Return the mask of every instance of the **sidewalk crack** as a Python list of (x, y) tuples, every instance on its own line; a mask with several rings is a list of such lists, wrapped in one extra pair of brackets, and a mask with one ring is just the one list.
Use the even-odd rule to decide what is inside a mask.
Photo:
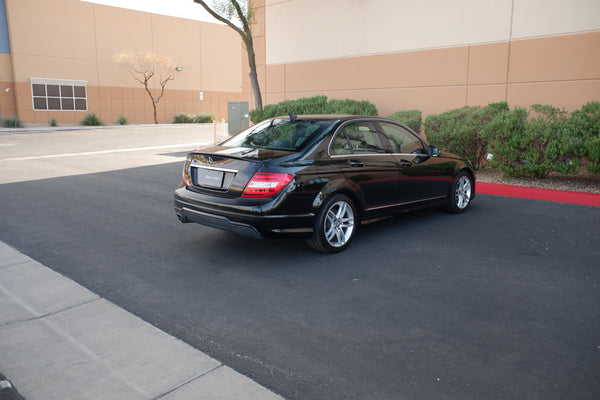
[(33, 260), (29, 258), (28, 259), (10, 264), (0, 266), (0, 269), (9, 268), (32, 262)]
[[(14, 325), (42, 319), (59, 314), (63, 312), (67, 311), (98, 301), (102, 299), (99, 295), (97, 297), (83, 302), (78, 304), (73, 305), (63, 309), (41, 315), (38, 315), (33, 317), (20, 320), (11, 321), (11, 322), (0, 323), (0, 327)], [(12, 298), (16, 303), (26, 310), (33, 314), (37, 314), (36, 310), (22, 303), (19, 298), (15, 296), (9, 291), (5, 289), (1, 284), (0, 289), (8, 296)]]
[(219, 365), (194, 377), (191, 378), (182, 383), (168, 391), (158, 396), (153, 398), (152, 400), (158, 400), (176, 391), (192, 382), (205, 376), (223, 367), (224, 366), (223, 364), (219, 364)]

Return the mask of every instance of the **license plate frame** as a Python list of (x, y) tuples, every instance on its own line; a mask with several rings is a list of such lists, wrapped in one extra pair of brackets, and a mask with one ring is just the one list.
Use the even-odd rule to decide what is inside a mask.
[(216, 170), (193, 166), (195, 171), (194, 178), (194, 184), (199, 186), (217, 189), (221, 189), (223, 185), (224, 175), (224, 171)]

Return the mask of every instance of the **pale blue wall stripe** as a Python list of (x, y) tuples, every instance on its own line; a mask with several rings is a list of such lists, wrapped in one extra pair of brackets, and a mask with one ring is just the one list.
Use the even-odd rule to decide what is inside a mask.
[(10, 54), (10, 49), (8, 33), (7, 20), (6, 15), (5, 0), (0, 0), (0, 53)]

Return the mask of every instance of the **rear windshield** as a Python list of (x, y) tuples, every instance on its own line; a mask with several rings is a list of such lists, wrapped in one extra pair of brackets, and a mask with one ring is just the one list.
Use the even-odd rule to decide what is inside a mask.
[(225, 146), (283, 150), (290, 151), (298, 151), (315, 137), (325, 131), (334, 124), (334, 121), (314, 120), (299, 120), (287, 118), (268, 120), (260, 123), (242, 132), (223, 143)]

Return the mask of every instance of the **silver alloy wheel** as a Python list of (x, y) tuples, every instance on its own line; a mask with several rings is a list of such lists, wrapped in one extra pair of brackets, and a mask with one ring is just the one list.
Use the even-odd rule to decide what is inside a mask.
[(461, 210), (467, 207), (469, 203), (471, 198), (472, 188), (471, 180), (467, 176), (463, 175), (459, 179), (456, 186), (455, 198), (456, 206)]
[(348, 242), (352, 235), (354, 228), (354, 213), (351, 205), (344, 201), (338, 201), (330, 207), (325, 218), (324, 229), (326, 241), (333, 247), (342, 247)]

